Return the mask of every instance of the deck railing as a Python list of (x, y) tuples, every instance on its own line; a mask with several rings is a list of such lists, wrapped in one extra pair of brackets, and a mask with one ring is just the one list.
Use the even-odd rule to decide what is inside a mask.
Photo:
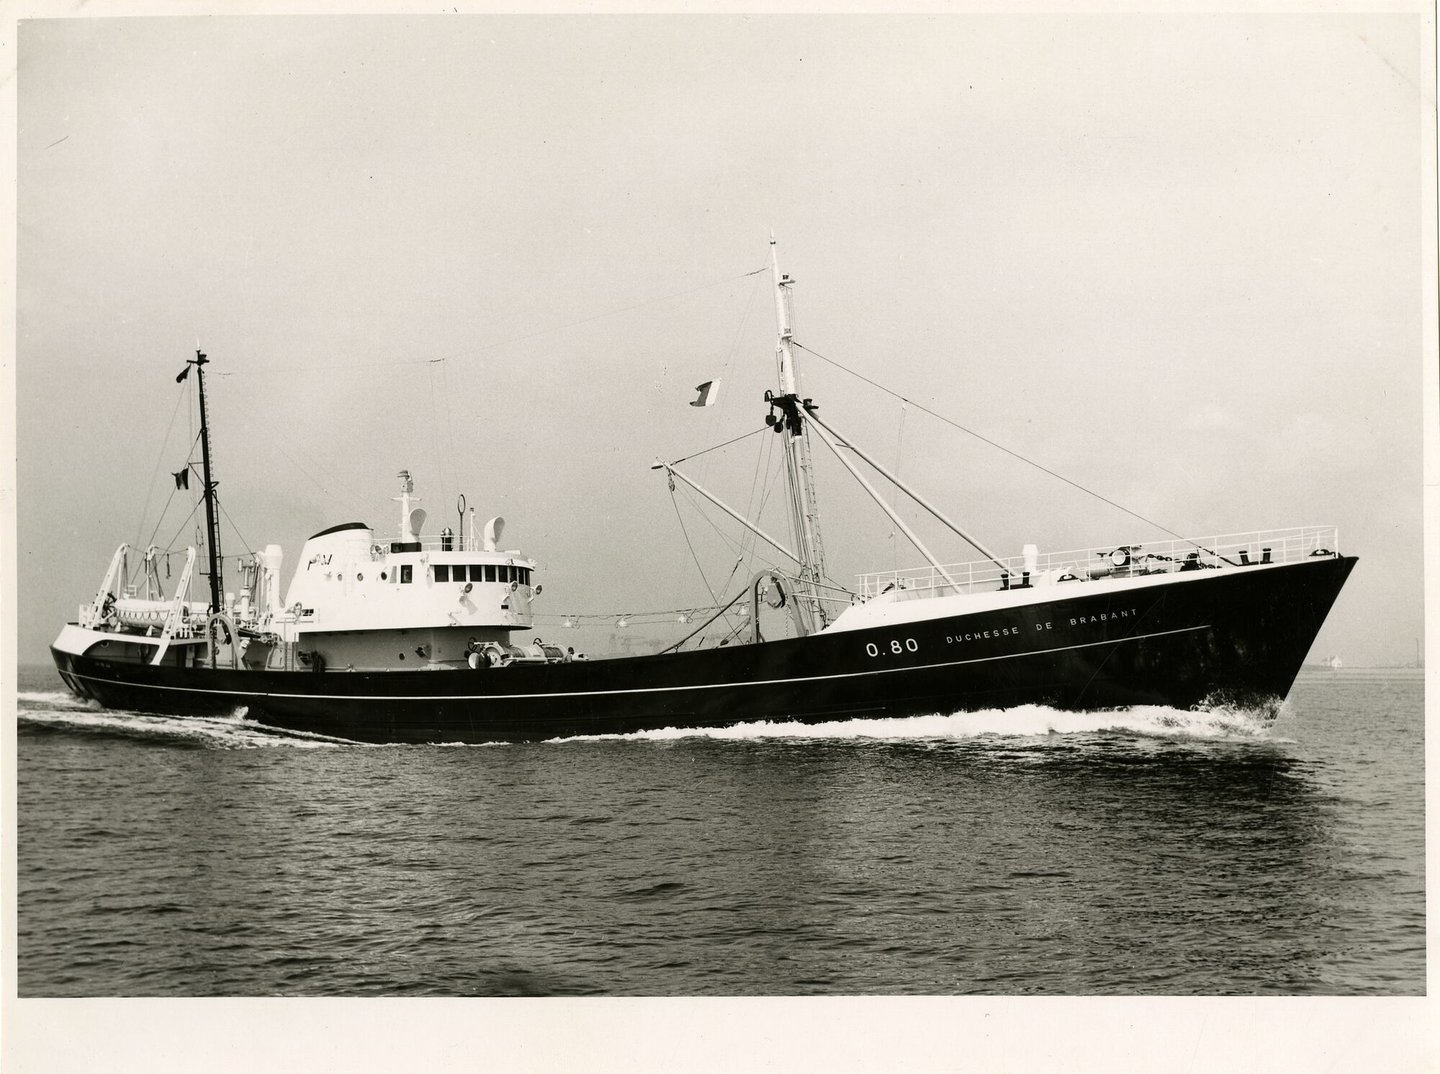
[(410, 542), (403, 542), (394, 537), (385, 538), (373, 537), (372, 549), (378, 549), (382, 553), (397, 552), (454, 553), (467, 553), (482, 552), (489, 555), (529, 559), (521, 551), (514, 549), (485, 550), (482, 539), (475, 537), (469, 537), (463, 540), (457, 535), (449, 537), (427, 535)]
[(933, 566), (860, 574), (857, 589), (859, 596), (865, 600), (896, 590), (905, 599), (978, 592), (1205, 569), (1242, 569), (1253, 565), (1297, 562), (1312, 557), (1338, 554), (1339, 537), (1337, 527), (1325, 526), (1254, 531), (1198, 538), (1137, 542), (1058, 552), (1042, 552), (1003, 559), (1004, 568), (989, 559), (943, 566), (953, 585)]

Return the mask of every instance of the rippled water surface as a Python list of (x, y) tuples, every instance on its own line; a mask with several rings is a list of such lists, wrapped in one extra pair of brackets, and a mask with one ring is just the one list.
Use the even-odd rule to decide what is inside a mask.
[(48, 670), (22, 676), (18, 752), (18, 971), (21, 996), (1056, 994), (1423, 994), (1423, 683), (1414, 675), (1346, 672), (1304, 676), (1273, 726), (1244, 715), (1152, 709), (1078, 716), (1038, 708), (801, 728), (755, 725), (727, 730), (475, 747), (373, 747), (264, 731), (239, 719), (177, 719), (102, 712), (68, 698)]

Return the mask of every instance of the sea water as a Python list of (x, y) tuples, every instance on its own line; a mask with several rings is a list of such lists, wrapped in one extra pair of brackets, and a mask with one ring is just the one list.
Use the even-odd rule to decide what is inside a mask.
[(1246, 712), (1190, 712), (1156, 707), (1078, 715), (1040, 708), (840, 722), (811, 728), (761, 722), (713, 732), (673, 731), (514, 745), (377, 747), (265, 730), (240, 717), (180, 719), (103, 711), (66, 695), (51, 670), (22, 670), (18, 703), (18, 986), (21, 997), (126, 996), (905, 995), (1419, 995), (1424, 993), (1423, 685), (1417, 673), (1306, 673), (1273, 723)]

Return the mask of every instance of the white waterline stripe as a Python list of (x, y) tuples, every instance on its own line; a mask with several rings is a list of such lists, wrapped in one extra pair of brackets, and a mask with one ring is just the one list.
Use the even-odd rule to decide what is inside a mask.
[[(77, 678), (103, 683), (190, 693), (215, 694), (239, 697), (297, 699), (338, 701), (495, 701), (619, 695), (709, 689), (724, 689), (824, 681), (881, 674), (900, 673), (1048, 654), (1103, 645), (1118, 645), (1126, 642), (1210, 629), (1210, 623), (1186, 628), (1034, 651), (899, 668), (883, 668), (857, 672), (744, 682), (708, 683), (664, 687), (556, 692), (523, 694), (439, 695), (392, 694), (386, 695), (286, 693), (208, 689), (200, 687), (181, 687), (158, 684), (135, 684), (69, 672)], [(310, 674), (303, 671), (289, 674)]]

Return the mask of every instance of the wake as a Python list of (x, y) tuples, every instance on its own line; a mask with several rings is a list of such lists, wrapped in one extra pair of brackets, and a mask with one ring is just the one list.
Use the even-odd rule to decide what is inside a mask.
[(1142, 706), (1097, 712), (1069, 712), (1038, 705), (1027, 705), (1014, 708), (903, 717), (857, 718), (812, 724), (777, 721), (758, 721), (711, 729), (671, 728), (625, 734), (605, 734), (551, 739), (555, 742), (607, 741), (671, 741), (698, 737), (723, 741), (774, 740), (978, 741), (983, 739), (1030, 740), (1067, 736), (1122, 735), (1145, 738), (1183, 740), (1275, 740), (1271, 734), (1275, 711), (1236, 709), (1183, 710), (1162, 706)]
[(34, 731), (77, 732), (182, 745), (235, 749), (285, 746), (299, 748), (319, 748), (358, 744), (346, 739), (269, 727), (247, 720), (243, 705), (226, 716), (172, 716), (108, 709), (65, 692), (22, 692), (17, 695), (17, 717), (20, 728)]
[[(667, 728), (623, 734), (599, 734), (550, 738), (547, 743), (617, 742), (670, 742), (683, 740), (970, 743), (1024, 744), (1121, 736), (1140, 740), (1214, 742), (1284, 742), (1274, 736), (1275, 710), (1216, 707), (1191, 711), (1154, 705), (1079, 714), (1034, 704), (1012, 708), (904, 717), (864, 717), (809, 724), (767, 719), (714, 728)], [(23, 692), (17, 695), (19, 727), (33, 731), (89, 733), (175, 745), (233, 749), (288, 747), (305, 749), (350, 746), (384, 749), (384, 745), (271, 727), (248, 720), (243, 706), (224, 716), (170, 716), (106, 709), (65, 692)], [(438, 746), (460, 747), (472, 744), (434, 743)], [(499, 742), (474, 745), (499, 747)]]

